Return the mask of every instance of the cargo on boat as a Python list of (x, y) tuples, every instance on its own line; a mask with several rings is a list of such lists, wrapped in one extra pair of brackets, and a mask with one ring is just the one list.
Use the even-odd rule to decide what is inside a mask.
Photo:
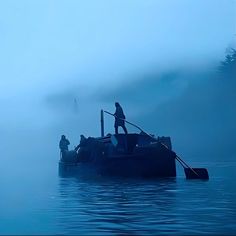
[(104, 136), (103, 112), (102, 111), (101, 128), (101, 137), (91, 137), (87, 138), (81, 147), (77, 150), (66, 151), (62, 153), (59, 163), (59, 169), (60, 175), (66, 176), (69, 175), (78, 175), (82, 174), (91, 175), (114, 176), (133, 177), (176, 177), (176, 154), (172, 150), (171, 140), (170, 137), (158, 137), (156, 138), (144, 132), (124, 134), (109, 134)]

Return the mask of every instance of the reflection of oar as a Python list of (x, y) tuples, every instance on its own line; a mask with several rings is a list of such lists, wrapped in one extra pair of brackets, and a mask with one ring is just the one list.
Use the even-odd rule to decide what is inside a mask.
[[(177, 155), (175, 157), (176, 159), (181, 165), (184, 169), (186, 178), (189, 179), (209, 179), (209, 177), (207, 169), (203, 168), (192, 168)], [(120, 118), (113, 114), (107, 111), (103, 111), (106, 113), (113, 116), (118, 119), (123, 120), (127, 123), (135, 127), (141, 131), (142, 132), (149, 136), (153, 139), (157, 141), (162, 144), (165, 148), (169, 149), (166, 145), (159, 141), (155, 138), (153, 137), (138, 126), (126, 120), (127, 119)]]

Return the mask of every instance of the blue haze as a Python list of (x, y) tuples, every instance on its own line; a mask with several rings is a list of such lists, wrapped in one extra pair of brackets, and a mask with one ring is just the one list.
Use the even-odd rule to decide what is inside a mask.
[[(60, 1), (1, 0), (0, 5), (0, 101), (1, 110), (0, 129), (1, 134), (0, 157), (0, 234), (88, 234), (92, 233), (105, 234), (186, 234), (236, 234), (235, 174), (236, 106), (235, 78), (221, 77), (216, 70), (230, 47), (236, 47), (235, 37), (236, 21), (236, 0), (201, 0), (197, 1), (179, 0), (140, 0)], [(165, 180), (75, 179), (63, 179), (58, 176), (57, 165), (59, 155), (58, 144), (60, 135), (65, 133), (71, 142), (70, 149), (78, 144), (81, 132), (87, 136), (100, 136), (99, 116), (101, 108), (114, 112), (114, 101), (119, 101), (124, 109), (127, 119), (139, 125), (148, 132), (157, 135), (171, 135), (175, 151), (192, 166), (209, 168), (210, 182), (192, 181), (185, 181), (182, 168), (178, 165), (177, 180)], [(105, 116), (105, 132), (113, 132), (113, 118)], [(128, 126), (130, 132), (138, 131)]]

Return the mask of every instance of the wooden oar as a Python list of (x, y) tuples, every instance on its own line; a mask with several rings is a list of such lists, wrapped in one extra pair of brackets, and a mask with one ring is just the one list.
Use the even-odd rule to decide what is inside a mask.
[[(181, 165), (184, 169), (185, 175), (187, 180), (188, 179), (202, 179), (206, 180), (210, 178), (209, 177), (208, 172), (206, 168), (192, 168), (185, 162), (176, 154), (175, 154), (176, 155), (175, 157), (176, 159)], [(165, 148), (169, 149), (168, 147), (157, 139), (153, 137), (138, 126), (126, 120), (127, 119), (120, 118), (113, 114), (107, 111), (103, 111), (106, 113), (119, 119), (124, 121), (129, 124), (135, 127), (153, 139), (157, 141), (162, 144)]]
[(209, 179), (209, 177), (208, 172), (206, 168), (192, 168), (188, 165), (177, 155), (176, 156), (176, 160), (178, 160), (180, 164), (184, 167), (185, 175), (187, 179)]
[[(179, 162), (184, 169), (185, 173), (187, 179), (209, 179), (209, 177), (206, 169), (204, 168), (192, 168), (185, 162), (175, 153), (176, 156), (175, 157), (178, 162)], [(170, 149), (166, 145), (160, 142), (165, 148)]]

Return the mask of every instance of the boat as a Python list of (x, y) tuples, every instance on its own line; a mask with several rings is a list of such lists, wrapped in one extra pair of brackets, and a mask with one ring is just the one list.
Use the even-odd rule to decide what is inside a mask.
[(108, 112), (101, 110), (101, 136), (97, 137), (88, 137), (84, 145), (80, 147), (78, 151), (74, 150), (66, 151), (62, 153), (59, 162), (59, 174), (62, 176), (74, 176), (78, 175), (99, 176), (139, 177), (144, 178), (150, 178), (157, 177), (161, 178), (172, 177), (176, 177), (176, 159), (184, 167), (186, 176), (188, 178), (198, 178), (209, 179), (208, 174), (205, 169), (199, 168), (191, 168), (172, 150), (171, 137), (160, 136), (156, 137), (147, 133), (137, 126), (125, 120), (128, 123), (134, 126), (140, 130), (140, 133), (116, 134), (110, 134), (104, 135), (104, 111), (105, 113), (115, 116)]

